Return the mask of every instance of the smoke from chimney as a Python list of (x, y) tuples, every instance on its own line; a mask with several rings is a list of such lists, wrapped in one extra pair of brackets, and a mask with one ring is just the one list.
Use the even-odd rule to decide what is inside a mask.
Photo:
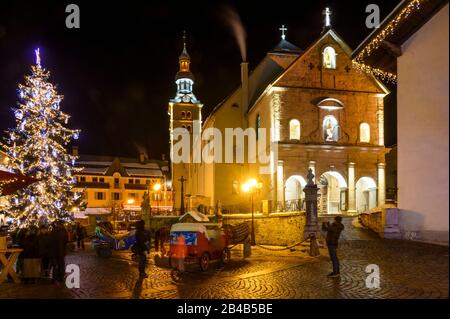
[(247, 55), (245, 39), (246, 39), (246, 33), (240, 18), (237, 12), (228, 6), (223, 8), (222, 13), (223, 11), (223, 16), (227, 24), (231, 27), (236, 40), (240, 50), (242, 61), (245, 62), (247, 61)]

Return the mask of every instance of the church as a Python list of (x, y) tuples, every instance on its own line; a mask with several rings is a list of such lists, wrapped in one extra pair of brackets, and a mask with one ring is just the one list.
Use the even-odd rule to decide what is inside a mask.
[[(251, 204), (258, 213), (290, 212), (303, 211), (307, 170), (312, 169), (319, 189), (319, 214), (357, 213), (385, 205), (385, 155), (388, 151), (384, 145), (384, 98), (390, 91), (374, 77), (352, 68), (351, 49), (331, 26), (329, 10), (326, 10), (324, 27), (317, 40), (302, 49), (286, 40), (286, 27), (281, 28), (281, 40), (249, 74), (247, 61), (241, 62), (241, 85), (232, 92), (205, 117), (202, 113), (202, 105), (193, 92), (194, 76), (190, 69), (191, 61), (185, 44), (179, 59), (180, 69), (175, 78), (177, 89), (175, 97), (169, 101), (171, 159), (179, 151), (175, 146), (180, 134), (174, 134), (175, 129), (182, 128), (189, 135), (191, 150), (197, 144), (223, 158), (226, 151), (225, 143), (212, 144), (210, 136), (201, 135), (214, 129), (225, 136), (227, 129), (253, 130), (258, 141), (258, 154), (264, 153), (269, 161), (262, 163), (254, 159), (249, 151), (249, 140), (242, 142), (236, 137), (232, 142), (233, 162), (221, 161), (194, 161), (195, 152), (183, 161), (171, 163), (172, 183), (176, 208), (194, 209), (201, 205), (214, 208), (220, 205), (223, 214), (249, 213)], [(245, 160), (240, 162), (236, 160), (239, 150), (245, 154)], [(249, 181), (258, 187), (249, 188)], [(249, 133), (245, 136), (249, 139), (253, 135)]]

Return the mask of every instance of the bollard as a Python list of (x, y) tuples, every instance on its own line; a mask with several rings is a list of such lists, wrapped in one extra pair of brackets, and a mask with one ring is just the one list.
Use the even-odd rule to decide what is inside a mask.
[(250, 238), (247, 238), (243, 243), (243, 254), (244, 258), (249, 258), (251, 255), (251, 243)]

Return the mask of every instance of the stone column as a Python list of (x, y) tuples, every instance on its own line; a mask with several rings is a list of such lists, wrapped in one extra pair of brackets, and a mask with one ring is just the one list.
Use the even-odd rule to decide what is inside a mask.
[(277, 196), (276, 200), (279, 202), (284, 202), (284, 162), (282, 161), (278, 161), (277, 172)]
[(307, 184), (304, 189), (306, 205), (306, 223), (304, 231), (304, 238), (310, 237), (309, 236), (314, 234), (315, 238), (319, 238), (320, 234), (318, 221), (317, 204), (318, 189), (317, 185), (313, 182), (314, 176), (310, 168), (307, 177)]
[(351, 213), (355, 213), (356, 211), (356, 200), (355, 179), (355, 163), (351, 162), (349, 162), (348, 164), (347, 162), (348, 168), (348, 212)]
[(378, 180), (377, 191), (378, 189), (377, 195), (378, 201), (377, 205), (378, 207), (382, 207), (385, 203), (385, 168), (386, 164), (384, 163), (378, 163), (377, 166), (377, 172)]

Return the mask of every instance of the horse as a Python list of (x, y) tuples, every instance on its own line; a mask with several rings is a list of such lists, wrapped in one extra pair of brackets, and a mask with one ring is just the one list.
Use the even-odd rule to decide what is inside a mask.
[(169, 242), (170, 238), (170, 226), (165, 226), (163, 227), (158, 229), (155, 233), (155, 251), (157, 252), (161, 250), (162, 256), (166, 255), (166, 250), (164, 246), (164, 243)]

